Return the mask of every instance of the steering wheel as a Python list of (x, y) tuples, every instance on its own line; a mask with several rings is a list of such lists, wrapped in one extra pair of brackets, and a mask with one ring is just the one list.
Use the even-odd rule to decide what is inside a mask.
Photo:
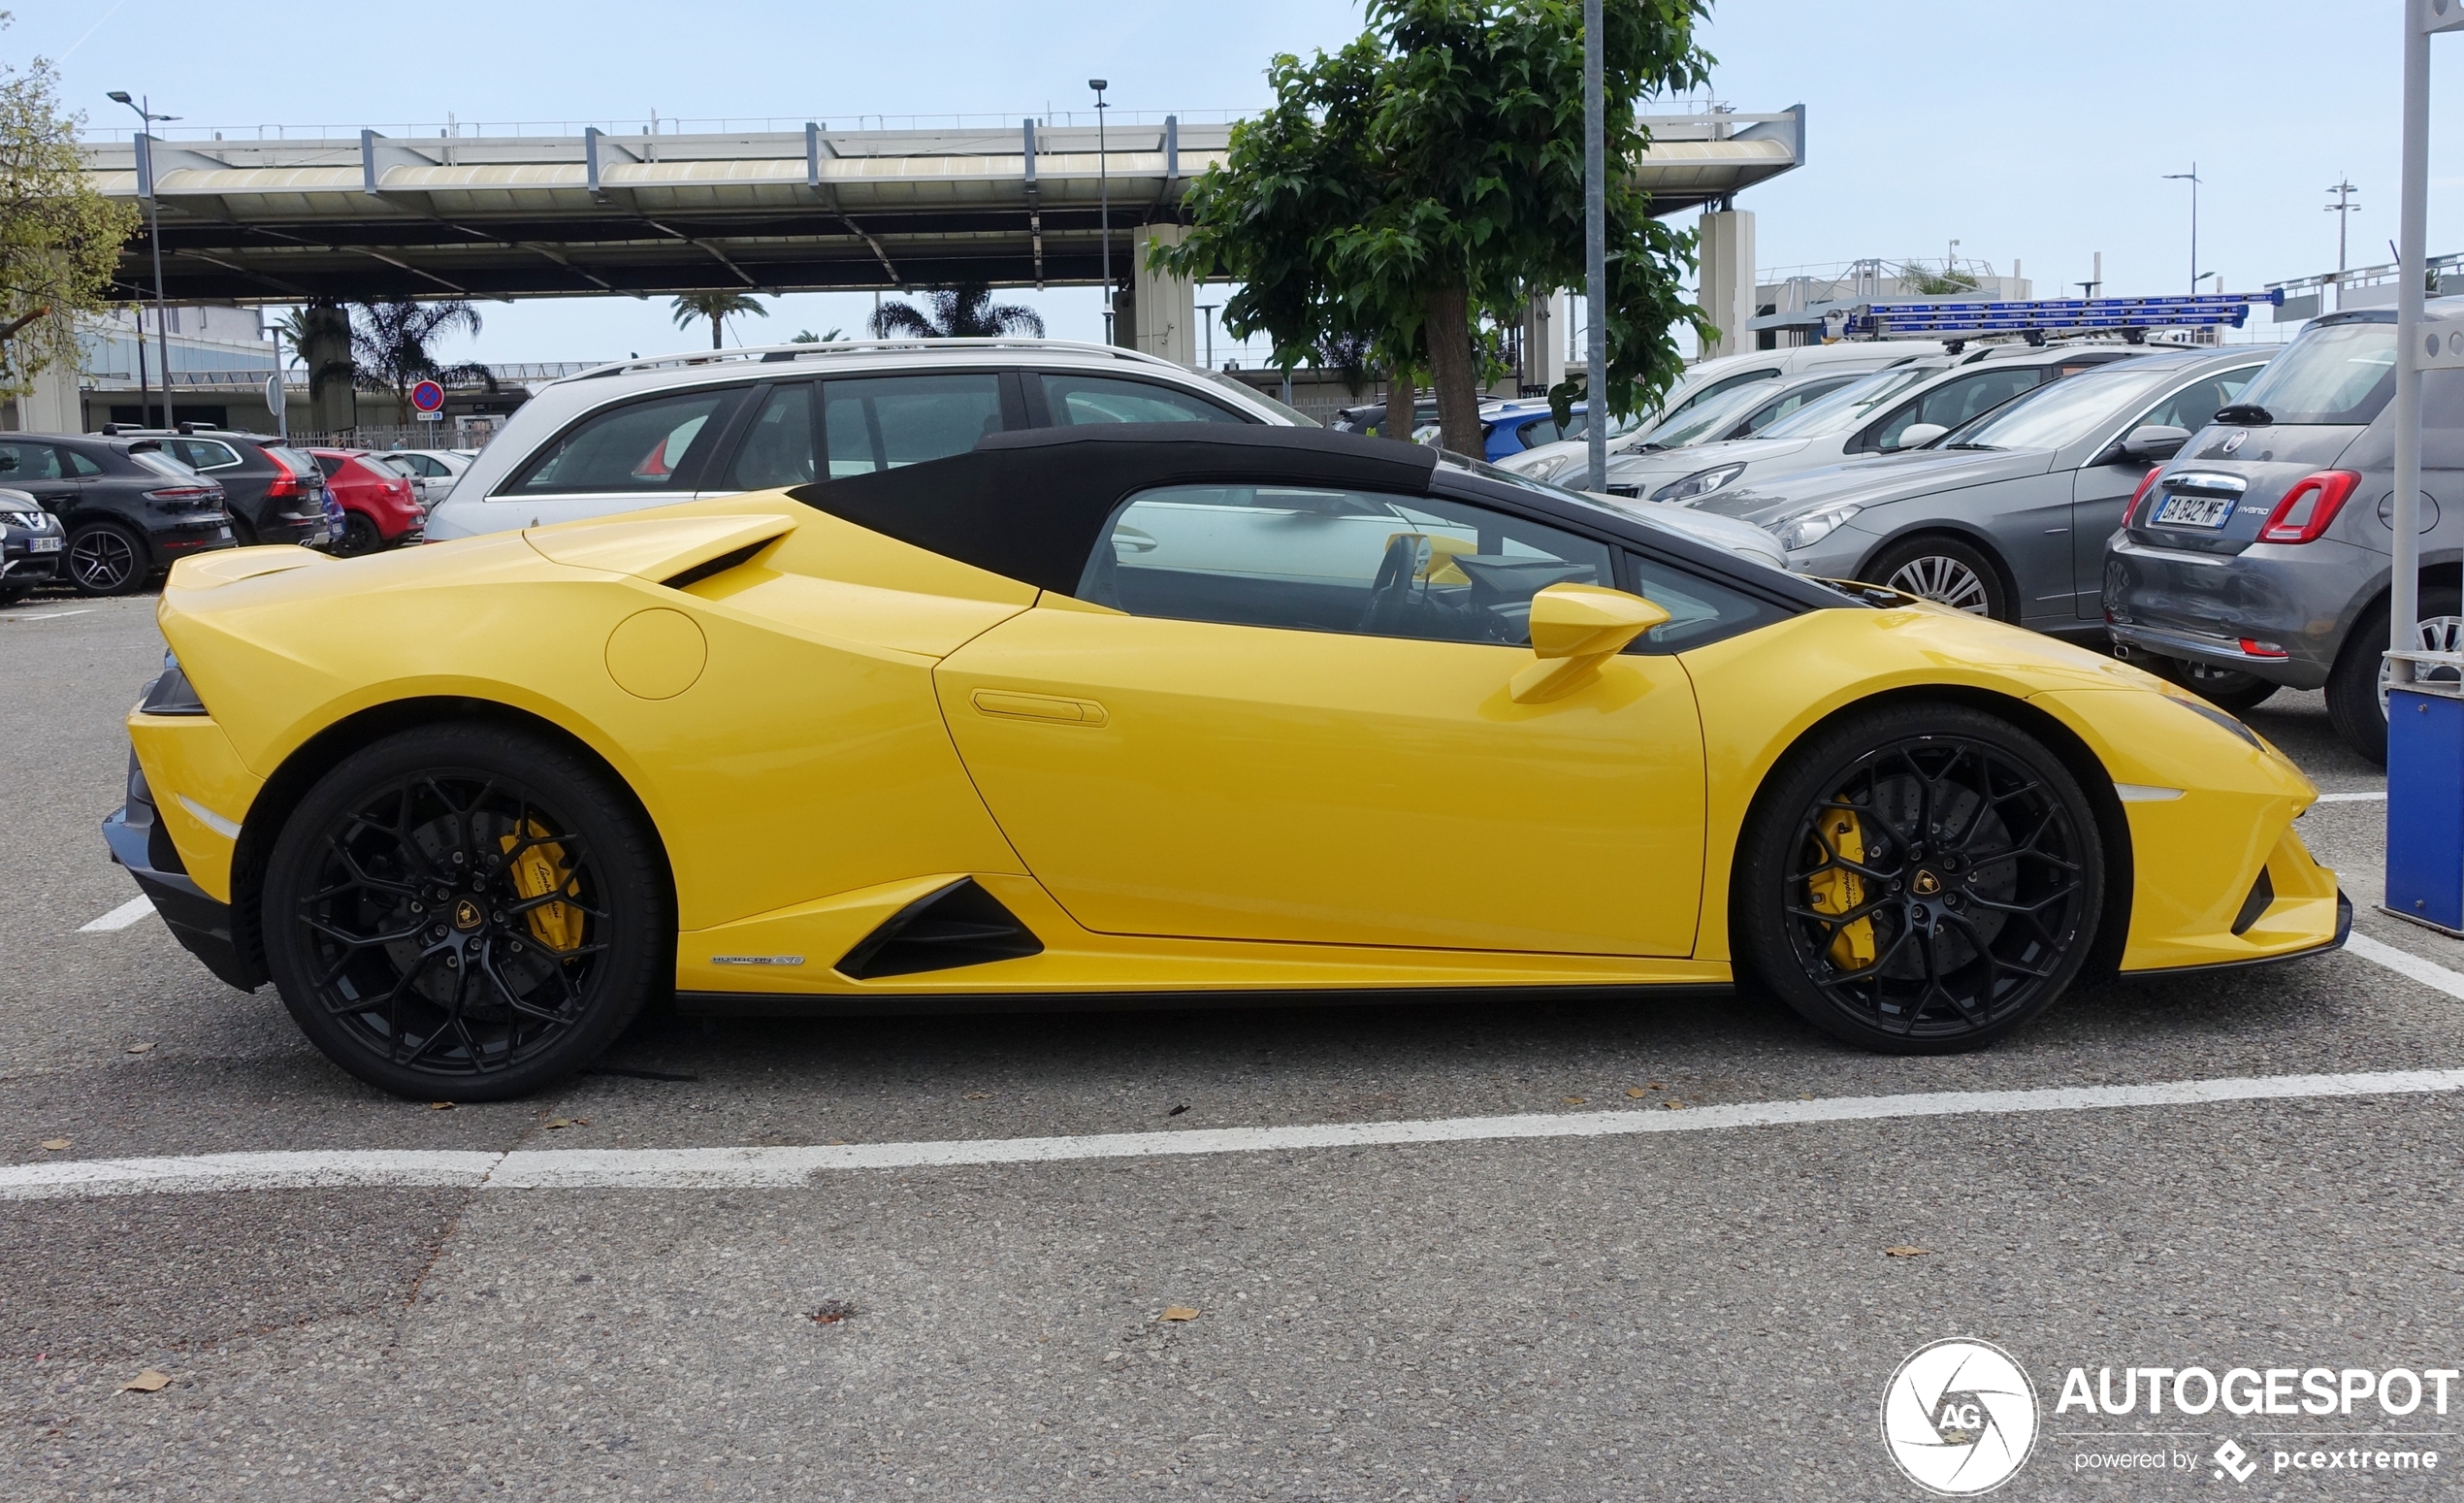
[(1357, 630), (1366, 634), (1390, 635), (1401, 629), (1412, 599), (1411, 584), (1425, 570), (1433, 554), (1429, 539), (1417, 534), (1399, 534), (1390, 539), (1371, 587), (1370, 595)]

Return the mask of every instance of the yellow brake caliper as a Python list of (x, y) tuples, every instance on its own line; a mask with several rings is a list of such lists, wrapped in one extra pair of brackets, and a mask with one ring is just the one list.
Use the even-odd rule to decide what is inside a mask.
[[(524, 837), (535, 842), (511, 859), (511, 880), (524, 900), (538, 899), (562, 888), (567, 896), (578, 898), (578, 887), (568, 876), (561, 844), (539, 839), (548, 833), (535, 821), (526, 823)], [(556, 952), (568, 952), (578, 947), (582, 936), (582, 913), (563, 901), (543, 903), (529, 910), (525, 918), (534, 936), (540, 944)], [(501, 838), (501, 849), (510, 856), (520, 839), (509, 833)]]
[[(1812, 909), (1821, 914), (1841, 914), (1853, 911), (1864, 901), (1864, 880), (1855, 872), (1833, 865), (1807, 879)], [(1832, 964), (1847, 971), (1861, 970), (1874, 964), (1877, 953), (1871, 917), (1862, 917), (1837, 929), (1828, 953)], [(1855, 812), (1842, 809), (1826, 810), (1819, 821), (1819, 833), (1830, 850), (1841, 861), (1863, 863), (1864, 850), (1861, 825)]]

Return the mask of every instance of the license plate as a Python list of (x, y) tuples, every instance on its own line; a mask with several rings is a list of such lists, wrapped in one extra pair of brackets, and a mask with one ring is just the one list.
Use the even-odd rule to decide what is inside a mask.
[(37, 537), (29, 539), (29, 551), (33, 553), (54, 553), (62, 551), (64, 539), (49, 537)]
[(2234, 510), (2238, 498), (2185, 493), (2168, 495), (2159, 506), (2154, 520), (2159, 524), (2215, 529), (2222, 526)]

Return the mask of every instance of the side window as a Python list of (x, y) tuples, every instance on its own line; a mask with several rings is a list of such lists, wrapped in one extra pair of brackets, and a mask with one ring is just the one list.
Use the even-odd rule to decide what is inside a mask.
[(49, 444), (35, 442), (8, 441), (0, 443), (0, 477), (15, 480), (47, 480), (63, 478), (63, 473), (58, 450)]
[(202, 473), (237, 467), (243, 462), (238, 453), (228, 445), (217, 441), (192, 439), (166, 441), (165, 446), (191, 468)]
[(1776, 367), (1742, 373), (1717, 379), (1688, 394), (1685, 400), (1662, 413), (1663, 419), (1672, 417), (1717, 396), (1750, 383), (1777, 379), (1782, 373)]
[(81, 478), (104, 474), (103, 467), (85, 454), (71, 449), (60, 451), (68, 474), (72, 476)]
[(1833, 379), (1808, 383), (1764, 404), (1748, 416), (1729, 437), (1739, 438), (1753, 435), (1809, 403), (1846, 384), (1855, 377), (1843, 376)]
[(1552, 527), (1450, 500), (1274, 486), (1174, 486), (1140, 492), (1121, 505), (1097, 544), (1077, 592), (1081, 598), (1141, 615), (1260, 627), (1507, 645), (1527, 644), (1530, 601), (1541, 588), (1565, 582), (1614, 584), (1611, 553), (1605, 545)]
[(1919, 423), (1936, 423), (1952, 429), (2039, 384), (2045, 373), (2033, 368), (2013, 368), (1972, 374), (1944, 383), (1899, 408), (1872, 434), (1871, 447), (1887, 450), (1897, 447), (1905, 429)]
[(730, 389), (693, 391), (614, 408), (587, 417), (540, 452), (502, 494), (520, 496), (602, 493), (653, 493), (682, 489), (716, 438), (724, 408), (738, 393)]
[(1047, 373), (1040, 377), (1052, 425), (1058, 426), (1110, 423), (1202, 422), (1240, 422), (1244, 419), (1203, 398), (1156, 383), (1079, 375)]
[(823, 386), (824, 424), (829, 478), (900, 467), (967, 451), (984, 436), (1003, 431), (997, 373), (828, 380)]
[(319, 470), (329, 481), (335, 478), (342, 469), (343, 461), (340, 456), (325, 454), (314, 455), (314, 461)]
[(2256, 374), (2257, 367), (2202, 379), (2169, 396), (2141, 417), (2131, 427), (2150, 425), (2177, 426), (2194, 434), (2210, 424), (2218, 410), (2229, 404)]
[(1651, 652), (1679, 652), (1786, 618), (1788, 611), (1727, 586), (1640, 556), (1629, 554), (1627, 560), (1632, 578), (1627, 588), (1668, 610), (1671, 619), (1644, 634), (1629, 651)]
[(813, 383), (788, 382), (769, 387), (729, 469), (723, 489), (748, 491), (811, 483), (817, 475), (813, 436)]

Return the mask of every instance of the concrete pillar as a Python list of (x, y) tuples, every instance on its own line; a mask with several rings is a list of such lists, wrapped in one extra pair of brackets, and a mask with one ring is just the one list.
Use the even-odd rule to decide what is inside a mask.
[(20, 431), (73, 435), (86, 432), (77, 370), (70, 366), (56, 365), (32, 377), (31, 390), (16, 400), (17, 426)]
[(1704, 358), (1740, 353), (1757, 347), (1746, 323), (1755, 313), (1756, 285), (1754, 217), (1750, 212), (1711, 211), (1701, 214), (1698, 231), (1699, 305), (1723, 334), (1719, 341), (1701, 351)]
[(1567, 340), (1566, 295), (1553, 292), (1533, 297), (1527, 306), (1522, 340), (1524, 384), (1546, 390), (1565, 378)]
[(1131, 295), (1137, 313), (1134, 331), (1120, 335), (1121, 343), (1187, 367), (1197, 364), (1197, 321), (1193, 283), (1184, 278), (1149, 270), (1148, 258), (1151, 245), (1179, 244), (1186, 238), (1187, 228), (1177, 224), (1142, 225), (1135, 240)]
[(350, 327), (347, 312), (338, 305), (311, 303), (303, 310), (306, 334), (299, 351), (308, 368), (310, 391), (309, 427), (319, 433), (342, 433), (358, 426), (354, 364), (350, 344)]

